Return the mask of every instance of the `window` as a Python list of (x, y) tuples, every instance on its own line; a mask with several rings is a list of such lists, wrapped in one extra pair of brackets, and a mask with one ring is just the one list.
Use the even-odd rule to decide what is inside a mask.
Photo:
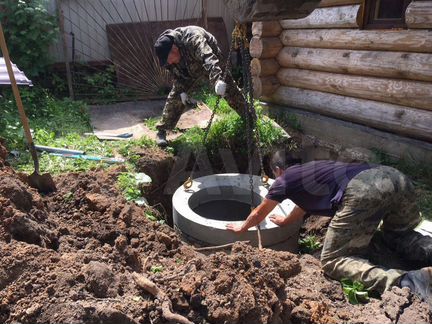
[(365, 0), (365, 29), (377, 29), (400, 28), (406, 28), (405, 19), (405, 11), (409, 4), (413, 0)]

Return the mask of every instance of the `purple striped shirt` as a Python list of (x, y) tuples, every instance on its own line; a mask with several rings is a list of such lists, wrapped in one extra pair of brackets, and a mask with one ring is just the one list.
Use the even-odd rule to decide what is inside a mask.
[(292, 166), (286, 169), (282, 175), (278, 177), (270, 188), (266, 198), (280, 202), (288, 198), (308, 213), (327, 216), (333, 216), (338, 206), (341, 201), (348, 182), (359, 173), (375, 166), (367, 163), (346, 163), (334, 161), (320, 160)]

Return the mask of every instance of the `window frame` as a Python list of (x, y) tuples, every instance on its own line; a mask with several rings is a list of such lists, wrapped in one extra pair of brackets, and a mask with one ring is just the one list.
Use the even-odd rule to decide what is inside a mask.
[(385, 20), (380, 20), (375, 18), (376, 10), (379, 0), (364, 0), (364, 17), (363, 28), (366, 29), (407, 29), (405, 18), (405, 13), (407, 8), (412, 1), (413, 0), (403, 0), (404, 12), (402, 18), (392, 18)]

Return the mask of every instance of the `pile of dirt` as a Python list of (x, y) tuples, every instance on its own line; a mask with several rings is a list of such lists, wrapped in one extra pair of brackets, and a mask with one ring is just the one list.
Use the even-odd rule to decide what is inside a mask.
[[(147, 207), (139, 207), (126, 201), (116, 187), (117, 176), (124, 170), (120, 168), (62, 175), (55, 179), (59, 191), (43, 197), (20, 180), (19, 176), (8, 168), (1, 168), (0, 187), (0, 323), (166, 323), (166, 302), (172, 303), (172, 311), (195, 323), (362, 323), (430, 323), (431, 319), (427, 305), (420, 302), (406, 290), (397, 288), (384, 294), (382, 300), (375, 300), (363, 306), (353, 306), (346, 301), (339, 284), (324, 277), (317, 259), (307, 255), (302, 256), (265, 249), (260, 250), (243, 243), (235, 243), (230, 254), (220, 252), (205, 256), (183, 242), (172, 228), (164, 224), (149, 220), (149, 214), (158, 216), (157, 210)], [(137, 274), (152, 281), (164, 294), (157, 297), (145, 290), (137, 279)]]

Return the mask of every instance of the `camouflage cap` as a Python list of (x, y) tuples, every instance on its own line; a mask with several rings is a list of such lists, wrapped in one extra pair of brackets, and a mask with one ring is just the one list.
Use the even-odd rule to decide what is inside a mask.
[(168, 36), (164, 33), (157, 39), (154, 45), (155, 51), (159, 59), (160, 66), (165, 66), (167, 63), (167, 59), (173, 45), (174, 41), (172, 37)]

